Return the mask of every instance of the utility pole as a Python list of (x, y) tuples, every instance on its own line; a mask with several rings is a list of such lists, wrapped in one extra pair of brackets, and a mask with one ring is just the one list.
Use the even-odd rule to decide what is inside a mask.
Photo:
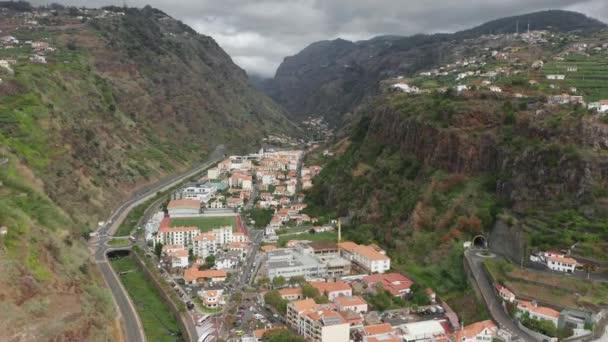
[(518, 37), (519, 33), (519, 20), (517, 20), (516, 23), (516, 34)]

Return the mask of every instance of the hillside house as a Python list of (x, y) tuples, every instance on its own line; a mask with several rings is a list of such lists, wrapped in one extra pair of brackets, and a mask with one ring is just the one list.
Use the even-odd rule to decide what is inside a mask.
[(555, 256), (547, 258), (547, 265), (549, 269), (556, 271), (568, 273), (573, 273), (577, 265), (577, 261), (574, 258)]

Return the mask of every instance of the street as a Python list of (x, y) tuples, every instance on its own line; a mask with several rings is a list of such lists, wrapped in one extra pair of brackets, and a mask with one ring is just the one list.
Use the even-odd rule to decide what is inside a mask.
[(473, 249), (465, 251), (465, 259), (469, 261), (471, 271), (480, 290), (487, 308), (495, 322), (499, 325), (500, 328), (507, 331), (512, 334), (514, 341), (518, 337), (524, 341), (535, 341), (535, 339), (520, 329), (517, 325), (508, 315), (504, 309), (501, 302), (495, 293), (492, 284), (482, 269), (484, 257), (478, 254), (482, 251)]
[(131, 247), (114, 248), (107, 246), (107, 242), (116, 231), (129, 212), (138, 205), (155, 196), (157, 192), (162, 191), (175, 185), (197, 174), (203, 170), (211, 166), (223, 157), (224, 146), (218, 146), (211, 156), (209, 161), (205, 163), (176, 176), (166, 177), (157, 183), (142, 190), (135, 193), (131, 198), (116, 209), (110, 216), (104, 225), (97, 230), (97, 237), (92, 239), (94, 259), (100, 270), (103, 277), (111, 292), (124, 324), (125, 338), (130, 342), (146, 341), (145, 334), (143, 328), (133, 304), (126, 291), (108, 262), (106, 254), (111, 249), (124, 250)]

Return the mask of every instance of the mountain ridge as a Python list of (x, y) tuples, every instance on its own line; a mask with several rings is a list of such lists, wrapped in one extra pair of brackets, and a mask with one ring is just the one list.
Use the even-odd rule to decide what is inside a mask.
[(465, 48), (459, 43), (465, 39), (470, 39), (491, 33), (515, 33), (518, 20), (520, 33), (527, 29), (527, 21), (531, 20), (530, 28), (535, 30), (546, 29), (562, 32), (577, 30), (583, 33), (595, 32), (606, 28), (606, 24), (576, 12), (557, 10), (547, 10), (493, 20), (469, 29), (454, 33), (420, 34), (400, 38), (380, 36), (357, 42), (352, 42), (340, 39), (312, 43), (297, 54), (284, 59), (273, 78), (261, 83), (260, 88), (272, 98), (286, 108), (295, 120), (302, 120), (309, 116), (322, 116), (335, 126), (341, 124), (342, 116), (354, 110), (364, 99), (377, 94), (379, 81), (385, 78), (409, 74), (451, 59)]

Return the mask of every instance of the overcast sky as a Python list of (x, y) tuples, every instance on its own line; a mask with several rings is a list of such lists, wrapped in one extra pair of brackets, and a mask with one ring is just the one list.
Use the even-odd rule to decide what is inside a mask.
[[(351, 40), (367, 39), (377, 35), (387, 34), (408, 35), (420, 33), (451, 32), (472, 27), (489, 20), (546, 9), (565, 9), (579, 11), (608, 23), (608, 0), (427, 0), (423, 1), (403, 0), (174, 0), (126, 0), (128, 6), (142, 7), (149, 4), (160, 9), (191, 26), (200, 33), (211, 36), (230, 54), (235, 62), (250, 73), (271, 77), (284, 57), (295, 54), (312, 42), (340, 37)], [(92, 7), (110, 4), (122, 5), (123, 0), (59, 0), (47, 1), (31, 0), (32, 3), (45, 4), (56, 2), (72, 5)]]

